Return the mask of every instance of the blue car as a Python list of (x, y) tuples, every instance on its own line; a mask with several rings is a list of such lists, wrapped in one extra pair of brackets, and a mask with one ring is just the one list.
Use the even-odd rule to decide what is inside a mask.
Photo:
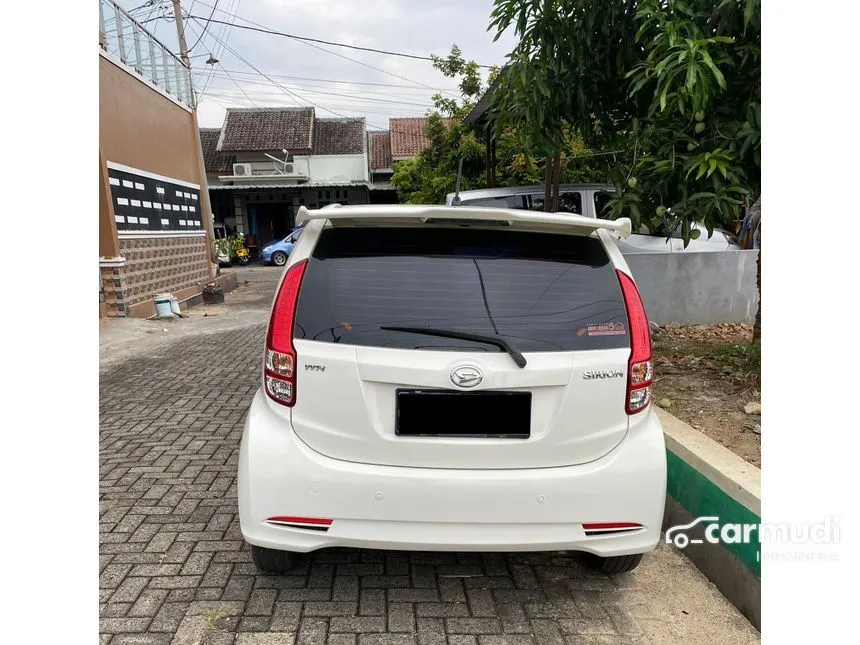
[(268, 243), (261, 251), (258, 258), (265, 264), (273, 264), (276, 266), (284, 266), (291, 251), (295, 243), (298, 239), (302, 231), (301, 227), (295, 229), (285, 238)]

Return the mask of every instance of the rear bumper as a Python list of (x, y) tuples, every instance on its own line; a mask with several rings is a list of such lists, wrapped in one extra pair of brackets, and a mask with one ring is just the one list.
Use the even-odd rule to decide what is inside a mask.
[[(244, 539), (252, 545), (299, 552), (337, 546), (408, 550), (512, 551), (577, 550), (607, 556), (647, 552), (659, 542), (666, 488), (666, 459), (662, 429), (656, 415), (649, 412), (633, 426), (625, 439), (610, 453), (591, 463), (574, 466), (538, 469), (479, 470), (412, 468), (360, 464), (329, 458), (310, 449), (270, 409), (264, 394), (258, 391), (248, 413), (241, 443), (238, 484), (240, 524)], [(326, 530), (311, 530), (267, 523), (267, 519), (278, 516), (332, 519)], [(643, 527), (626, 533), (587, 535), (583, 523), (629, 522)]]

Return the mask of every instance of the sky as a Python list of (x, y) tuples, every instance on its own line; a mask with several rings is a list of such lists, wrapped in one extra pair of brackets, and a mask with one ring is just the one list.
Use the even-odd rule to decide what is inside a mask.
[[(446, 55), (455, 42), (461, 49), (465, 58), (486, 65), (501, 65), (516, 41), (511, 31), (493, 43), (494, 33), (486, 31), (493, 0), (216, 0), (182, 0), (184, 12), (201, 19), (186, 19), (186, 39), (192, 59), (193, 80), (198, 96), (198, 116), (201, 127), (221, 127), (227, 107), (314, 106), (317, 117), (365, 117), (369, 129), (387, 128), (389, 117), (423, 116), (432, 104), (431, 97), (438, 90), (457, 97), (456, 82), (433, 69), (430, 61), (409, 59), (318, 44), (308, 44), (288, 38), (250, 31), (212, 22), (203, 33), (206, 17), (248, 26), (250, 21), (268, 29), (336, 42), (419, 55)], [(118, 0), (118, 4), (128, 11), (172, 51), (178, 52), (176, 29), (170, 0), (157, 0), (150, 6), (143, 0)], [(219, 62), (215, 65), (204, 64), (211, 53)]]

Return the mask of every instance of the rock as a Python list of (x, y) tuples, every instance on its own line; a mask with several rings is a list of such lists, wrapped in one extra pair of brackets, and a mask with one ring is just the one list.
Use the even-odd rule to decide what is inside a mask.
[(658, 403), (658, 405), (662, 408), (667, 409), (671, 408), (672, 404), (672, 403), (671, 399), (667, 398), (662, 398)]
[(166, 328), (162, 328), (163, 333), (164, 332), (166, 332), (169, 330)]
[(744, 431), (748, 430), (752, 432), (757, 435), (761, 435), (761, 425), (755, 422), (749, 421), (744, 422), (742, 427)]
[(761, 415), (761, 403), (751, 402), (746, 404), (743, 408), (744, 412), (749, 415)]

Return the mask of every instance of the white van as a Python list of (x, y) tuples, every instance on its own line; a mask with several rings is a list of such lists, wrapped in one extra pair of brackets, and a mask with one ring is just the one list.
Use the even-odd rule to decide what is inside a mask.
[[(693, 227), (701, 231), (699, 238), (691, 241), (685, 249), (679, 226), (668, 238), (664, 233), (652, 235), (645, 226), (625, 240), (616, 239), (619, 250), (624, 254), (639, 253), (658, 253), (686, 251), (699, 252), (741, 250), (736, 240), (730, 233), (717, 229), (709, 239), (707, 230), (702, 224), (694, 223)], [(483, 189), (459, 192), (460, 206), (487, 207), (533, 210), (543, 210), (545, 191), (544, 186), (527, 186)], [(601, 184), (564, 184), (560, 186), (559, 211), (592, 218), (605, 217), (603, 210), (614, 190), (613, 185)], [(455, 192), (447, 195), (446, 204), (453, 207)]]

